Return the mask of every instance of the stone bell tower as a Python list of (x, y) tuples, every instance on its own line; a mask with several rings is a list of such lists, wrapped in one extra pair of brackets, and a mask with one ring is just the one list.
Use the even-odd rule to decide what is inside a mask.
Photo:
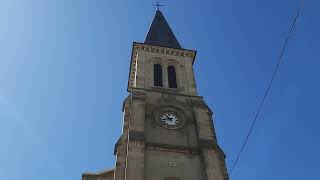
[(144, 43), (133, 43), (128, 85), (129, 96), (123, 101), (123, 127), (122, 134), (115, 146), (116, 163), (114, 169), (95, 174), (83, 174), (83, 179), (88, 180), (92, 179), (115, 180), (228, 180), (228, 176), (225, 163), (225, 155), (218, 144), (214, 128), (212, 116), (213, 113), (204, 101), (202, 97), (198, 95), (193, 69), (193, 65), (196, 57), (196, 51), (183, 49), (177, 40), (161, 11), (157, 10), (156, 14)]

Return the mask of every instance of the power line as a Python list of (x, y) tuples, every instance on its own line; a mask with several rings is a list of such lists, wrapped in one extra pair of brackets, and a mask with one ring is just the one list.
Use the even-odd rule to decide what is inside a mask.
[(259, 114), (267, 96), (272, 86), (274, 80), (279, 68), (279, 66), (281, 62), (289, 40), (290, 36), (294, 29), (297, 20), (300, 15), (304, 2), (304, 0), (301, 0), (300, 3), (299, 7), (295, 15), (292, 23), (290, 27), (289, 32), (286, 37), (285, 40), (285, 42), (282, 48), (277, 62), (271, 79), (268, 85), (258, 109), (256, 113), (253, 121), (250, 128), (248, 133), (242, 146), (241, 147), (239, 152), (238, 152), (236, 160), (231, 169), (229, 172), (229, 175), (232, 175), (231, 174), (235, 168), (239, 160), (240, 156), (246, 145), (251, 134), (258, 117)]

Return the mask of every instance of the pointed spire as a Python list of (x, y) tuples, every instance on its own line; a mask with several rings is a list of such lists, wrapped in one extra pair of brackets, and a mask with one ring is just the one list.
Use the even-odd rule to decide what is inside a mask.
[(182, 48), (171, 29), (165, 18), (160, 10), (157, 10), (154, 18), (150, 28), (147, 36), (144, 43), (149, 45), (162, 46), (171, 48), (175, 48), (180, 49)]

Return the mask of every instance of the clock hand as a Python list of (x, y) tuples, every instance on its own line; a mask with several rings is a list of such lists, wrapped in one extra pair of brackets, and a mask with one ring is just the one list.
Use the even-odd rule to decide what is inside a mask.
[(171, 120), (172, 120), (172, 117), (171, 119), (167, 113), (165, 113), (166, 117)]

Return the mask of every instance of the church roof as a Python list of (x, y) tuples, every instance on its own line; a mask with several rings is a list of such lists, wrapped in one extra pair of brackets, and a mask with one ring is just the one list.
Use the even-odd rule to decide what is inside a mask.
[(171, 29), (165, 18), (160, 10), (157, 10), (154, 18), (146, 38), (144, 42), (144, 44), (150, 45), (161, 46), (171, 48), (181, 49), (182, 48)]
[(91, 173), (87, 172), (82, 174), (82, 177), (113, 177), (114, 171), (116, 169), (112, 168), (114, 169), (107, 169), (97, 173)]

